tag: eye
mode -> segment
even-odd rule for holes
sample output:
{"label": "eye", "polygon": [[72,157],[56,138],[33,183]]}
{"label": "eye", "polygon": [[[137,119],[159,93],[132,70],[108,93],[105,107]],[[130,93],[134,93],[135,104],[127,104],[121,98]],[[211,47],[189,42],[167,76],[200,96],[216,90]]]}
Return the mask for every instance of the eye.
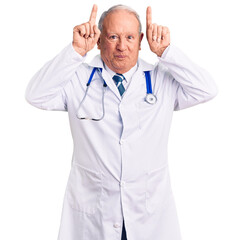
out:
{"label": "eye", "polygon": [[117,38],[117,36],[116,35],[113,35],[109,36],[109,39],[112,40],[116,40]]}
{"label": "eye", "polygon": [[130,34],[127,38],[130,40],[134,39],[133,38],[132,34],[131,36]]}

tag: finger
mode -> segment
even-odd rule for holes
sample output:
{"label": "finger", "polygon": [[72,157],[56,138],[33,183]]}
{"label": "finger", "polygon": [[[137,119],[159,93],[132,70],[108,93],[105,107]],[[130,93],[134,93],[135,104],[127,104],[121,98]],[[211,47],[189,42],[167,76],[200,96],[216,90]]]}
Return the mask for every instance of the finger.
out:
{"label": "finger", "polygon": [[169,31],[168,27],[164,26],[162,32],[163,36],[169,34]]}
{"label": "finger", "polygon": [[95,24],[96,20],[96,19],[98,8],[96,4],[94,4],[92,9],[89,21],[93,24]]}
{"label": "finger", "polygon": [[81,25],[80,28],[80,35],[83,37],[85,37],[86,33],[86,30],[85,25]]}
{"label": "finger", "polygon": [[91,22],[90,25],[90,37],[93,38],[95,34],[94,29],[95,24],[94,26]]}
{"label": "finger", "polygon": [[147,29],[146,33],[148,42],[151,43],[152,41],[152,36],[153,26],[151,23],[150,25]]}
{"label": "finger", "polygon": [[95,42],[97,42],[100,36],[100,31],[97,26],[98,25],[94,25],[93,28],[94,34],[94,38]]}
{"label": "finger", "polygon": [[146,21],[147,29],[152,23],[152,10],[150,6],[148,8],[147,6],[146,17]]}
{"label": "finger", "polygon": [[163,27],[161,25],[157,27],[157,41],[159,44],[162,38],[162,31]]}
{"label": "finger", "polygon": [[153,24],[153,29],[152,36],[152,40],[155,41],[157,40],[157,24]]}
{"label": "finger", "polygon": [[87,38],[90,36],[90,24],[89,23],[85,23],[84,26],[85,26],[85,30],[86,32],[84,37]]}
{"label": "finger", "polygon": [[170,43],[170,32],[168,28],[169,27],[163,27],[162,32],[163,39],[167,45],[168,44]]}
{"label": "finger", "polygon": [[81,25],[79,25],[74,28],[73,32],[76,33],[78,33],[82,38],[84,36],[86,32],[85,27],[83,24]]}

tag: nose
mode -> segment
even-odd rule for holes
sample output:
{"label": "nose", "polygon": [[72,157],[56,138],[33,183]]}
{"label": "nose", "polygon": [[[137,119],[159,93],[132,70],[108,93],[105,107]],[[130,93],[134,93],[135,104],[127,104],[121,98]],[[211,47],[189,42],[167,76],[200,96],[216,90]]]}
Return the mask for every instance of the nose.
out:
{"label": "nose", "polygon": [[126,40],[125,38],[119,38],[119,40],[117,44],[117,50],[121,51],[125,51],[127,49]]}

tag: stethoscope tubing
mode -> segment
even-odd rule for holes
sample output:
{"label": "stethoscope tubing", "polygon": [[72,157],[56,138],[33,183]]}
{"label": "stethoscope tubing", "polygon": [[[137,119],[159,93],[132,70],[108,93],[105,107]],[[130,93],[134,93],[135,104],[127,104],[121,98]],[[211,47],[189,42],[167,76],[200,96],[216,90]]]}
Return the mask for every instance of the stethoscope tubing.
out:
{"label": "stethoscope tubing", "polygon": [[[92,71],[88,81],[86,85],[86,90],[84,96],[79,105],[76,116],[77,116],[78,119],[83,120],[88,120],[99,121],[103,119],[105,115],[104,98],[105,93],[107,85],[101,74],[102,74],[102,68],[94,67]],[[95,119],[97,118],[84,117],[80,117],[79,115],[79,111],[87,95],[91,82],[96,71],[96,70],[98,71],[100,76],[103,80],[104,81],[103,86],[102,106],[102,108],[103,112],[101,118]],[[152,104],[156,103],[157,99],[155,95],[154,95],[152,91],[152,87],[151,80],[150,71],[144,71],[146,80],[146,85],[147,93],[145,99],[145,101],[149,103],[150,104]]]}
{"label": "stethoscope tubing", "polygon": [[152,94],[152,88],[151,79],[150,72],[148,71],[143,72],[145,73],[146,82],[147,94]]}

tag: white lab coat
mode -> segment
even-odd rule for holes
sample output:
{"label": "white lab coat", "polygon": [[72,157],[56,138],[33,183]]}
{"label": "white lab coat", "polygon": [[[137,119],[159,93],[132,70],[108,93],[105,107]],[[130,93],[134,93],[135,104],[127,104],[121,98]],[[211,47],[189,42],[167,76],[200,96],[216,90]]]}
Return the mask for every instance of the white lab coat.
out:
{"label": "white lab coat", "polygon": [[[212,99],[217,93],[217,88],[208,73],[193,63],[178,49],[172,45],[167,48],[155,66],[149,64],[138,58],[138,68],[122,98],[110,75],[104,68],[103,63],[99,55],[89,64],[84,63],[84,58],[75,52],[70,43],[62,52],[49,62],[33,77],[26,90],[26,99],[32,105],[42,109],[68,111],[72,135],[74,143],[72,165],[65,193],[62,216],[58,240],[121,240],[122,222],[124,217],[127,236],[127,240],[181,240],[180,233],[168,169],[167,152],[168,138],[173,111],[183,109]],[[86,85],[93,67],[103,68],[102,75],[108,86],[105,95],[105,118],[98,122],[87,120],[79,120],[76,116],[77,110],[86,90]],[[102,101],[103,81],[96,71],[85,101],[81,109],[81,115],[99,118],[102,114]],[[146,94],[146,83],[144,74],[147,70],[151,71],[153,93],[157,96],[157,104],[151,105],[144,101]]]}

